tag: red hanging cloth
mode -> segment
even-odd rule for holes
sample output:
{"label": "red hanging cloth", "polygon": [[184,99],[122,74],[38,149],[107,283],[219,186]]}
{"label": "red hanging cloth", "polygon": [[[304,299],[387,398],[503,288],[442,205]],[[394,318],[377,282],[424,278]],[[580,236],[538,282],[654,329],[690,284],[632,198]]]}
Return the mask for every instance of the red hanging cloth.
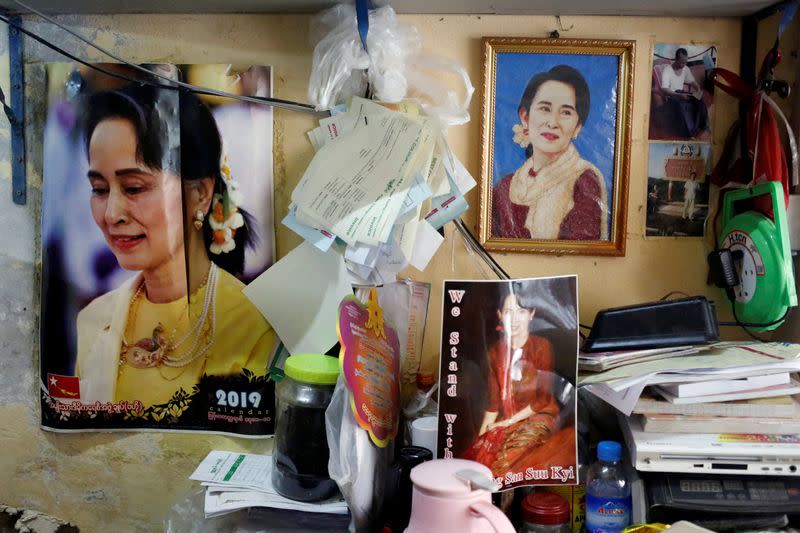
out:
{"label": "red hanging cloth", "polygon": [[[753,164],[751,185],[771,181],[780,181],[784,191],[786,206],[789,200],[789,173],[786,156],[782,144],[777,121],[771,107],[763,98],[763,93],[746,84],[738,75],[725,69],[717,68],[714,72],[715,85],[727,93],[747,103],[746,121],[747,133],[747,153]],[[738,121],[732,128],[726,140],[722,155],[712,173],[711,182],[720,187],[732,182],[744,183],[747,175],[743,168],[741,159],[732,160],[735,156],[735,144],[738,138]],[[772,218],[771,200],[765,197],[755,198],[755,209]]]}

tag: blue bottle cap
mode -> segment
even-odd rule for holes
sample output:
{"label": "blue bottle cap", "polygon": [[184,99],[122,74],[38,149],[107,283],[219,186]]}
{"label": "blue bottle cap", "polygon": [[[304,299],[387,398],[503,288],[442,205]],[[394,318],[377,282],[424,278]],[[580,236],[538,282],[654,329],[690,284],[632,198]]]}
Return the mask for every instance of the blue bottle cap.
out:
{"label": "blue bottle cap", "polygon": [[598,444],[597,453],[599,459],[605,461],[619,461],[621,457],[621,443],[614,441],[602,441]]}

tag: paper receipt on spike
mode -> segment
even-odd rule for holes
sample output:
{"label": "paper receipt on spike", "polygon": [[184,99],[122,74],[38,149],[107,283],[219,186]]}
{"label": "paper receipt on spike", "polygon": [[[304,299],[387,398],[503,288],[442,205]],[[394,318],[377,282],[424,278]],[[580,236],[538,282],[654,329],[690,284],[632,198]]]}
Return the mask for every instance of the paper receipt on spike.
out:
{"label": "paper receipt on spike", "polygon": [[373,245],[387,242],[394,224],[402,210],[409,190],[415,183],[415,174],[425,165],[429,165],[435,143],[432,128],[425,123],[397,113],[366,117],[367,122],[349,133],[329,142],[318,151],[292,195],[292,200],[297,206],[299,219],[314,222],[314,227],[327,230],[352,245],[358,242]]}

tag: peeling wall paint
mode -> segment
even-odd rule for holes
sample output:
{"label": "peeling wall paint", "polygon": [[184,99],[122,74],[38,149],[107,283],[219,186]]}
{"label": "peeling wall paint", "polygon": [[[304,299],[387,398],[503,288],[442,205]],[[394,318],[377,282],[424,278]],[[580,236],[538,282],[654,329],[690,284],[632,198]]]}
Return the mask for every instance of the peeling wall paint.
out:
{"label": "peeling wall paint", "polygon": [[[272,443],[211,435],[148,433],[100,433],[66,434],[43,432],[38,426],[37,299],[37,232],[41,189],[41,137],[33,130],[45,106],[29,91],[28,165],[31,201],[25,207],[11,204],[8,124],[0,117],[0,225],[4,241],[0,249],[0,450],[0,503],[18,508],[33,509],[70,521],[84,531],[157,531],[171,506],[195,486],[186,478],[210,449],[267,452]],[[582,320],[590,320],[597,308],[657,298],[670,290],[713,295],[705,286],[704,252],[700,240],[646,239],[642,236],[644,215],[638,208],[645,200],[644,118],[648,108],[650,51],[653,43],[696,39],[720,45],[719,64],[735,70],[739,54],[739,21],[730,19],[606,18],[569,17],[570,37],[636,39],[637,50],[627,258],[570,258],[498,253],[498,261],[514,276],[528,276],[579,273]],[[139,62],[225,62],[268,64],[274,66],[276,97],[305,101],[312,51],[307,37],[308,15],[125,15],[121,16],[61,17],[62,21],[127,58]],[[479,38],[486,35],[544,36],[555,26],[552,17],[405,16],[404,20],[416,25],[429,51],[452,57],[466,67],[476,87],[480,87],[482,58]],[[278,221],[286,210],[290,193],[313,155],[304,133],[315,125],[313,117],[280,110],[275,112],[275,210]],[[410,275],[433,282],[434,294],[425,348],[425,364],[432,365],[437,358],[439,329],[438,305],[442,279],[453,276],[453,263],[461,276],[480,277],[478,268],[467,268],[471,261],[461,250],[453,260],[447,242],[424,275],[409,271]],[[481,104],[478,91],[470,109],[474,121],[449,133],[454,151],[478,178]],[[31,29],[86,59],[105,60],[100,54],[46,23],[25,21]],[[26,58],[34,66],[62,58],[27,39]],[[720,100],[715,127],[717,148],[736,109]],[[8,94],[8,72],[5,28],[0,28],[0,85]],[[279,227],[277,241],[279,255],[285,255],[299,240],[287,230]],[[475,206],[465,218],[469,225],[476,225]],[[477,190],[467,197],[471,205],[477,206]],[[605,279],[603,287],[591,283],[590,279]]]}
{"label": "peeling wall paint", "polygon": [[79,531],[72,525],[57,518],[34,511],[13,508],[0,505],[0,531],[9,532],[13,530],[22,533],[71,533]]}

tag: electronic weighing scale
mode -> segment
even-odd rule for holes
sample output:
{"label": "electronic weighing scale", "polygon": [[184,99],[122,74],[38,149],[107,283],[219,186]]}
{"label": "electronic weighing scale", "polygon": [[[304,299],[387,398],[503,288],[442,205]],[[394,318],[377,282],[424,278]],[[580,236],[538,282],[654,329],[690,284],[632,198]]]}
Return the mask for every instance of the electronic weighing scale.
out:
{"label": "electronic weighing scale", "polygon": [[670,522],[679,519],[688,519],[706,523],[707,528],[709,520],[725,521],[742,525],[785,521],[785,514],[800,513],[800,479],[793,477],[709,475],[670,473],[640,474],[647,503],[647,518],[649,522]]}

